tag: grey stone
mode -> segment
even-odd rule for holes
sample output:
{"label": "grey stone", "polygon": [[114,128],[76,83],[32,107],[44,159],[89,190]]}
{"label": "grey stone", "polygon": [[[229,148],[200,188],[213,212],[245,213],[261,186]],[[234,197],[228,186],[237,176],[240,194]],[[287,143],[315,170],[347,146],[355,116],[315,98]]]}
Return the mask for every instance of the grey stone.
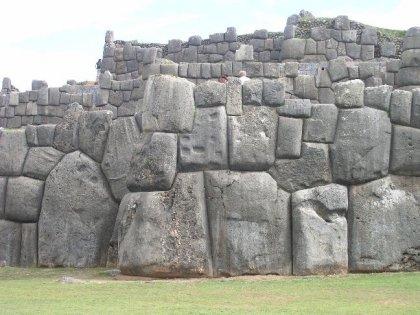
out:
{"label": "grey stone", "polygon": [[137,124],[133,117],[115,119],[110,128],[101,166],[104,173],[110,185],[114,198],[120,201],[124,195],[129,192],[126,186],[126,178],[129,171],[131,158],[136,147],[141,147],[147,139],[147,136],[140,133],[138,129]]}
{"label": "grey stone", "polygon": [[295,86],[294,91],[296,96],[302,99],[310,99],[317,100],[318,98],[318,91],[316,86],[315,85],[315,77],[312,75],[300,75],[295,78]]}
{"label": "grey stone", "polygon": [[365,88],[364,97],[364,102],[365,106],[367,106],[375,108],[382,110],[389,111],[391,96],[392,90],[392,86],[385,85],[381,85],[377,87],[369,87]]}
{"label": "grey stone", "polygon": [[313,40],[320,41],[326,40],[330,38],[331,37],[330,33],[330,29],[327,29],[326,26],[317,26],[315,27],[311,27],[310,31],[310,35]]}
{"label": "grey stone", "polygon": [[359,67],[357,66],[350,66],[348,67],[349,79],[353,80],[354,79],[358,79],[359,77]]}
{"label": "grey stone", "polygon": [[161,64],[160,66],[160,70],[161,74],[165,74],[169,75],[178,76],[178,64]]}
{"label": "grey stone", "polygon": [[18,106],[19,104],[19,93],[17,92],[10,92],[12,93],[8,94],[9,98],[9,106]]}
{"label": "grey stone", "polygon": [[363,45],[377,45],[378,39],[377,32],[377,28],[367,27],[363,29],[361,33],[361,42],[359,42]]}
{"label": "grey stone", "polygon": [[391,136],[391,124],[386,112],[366,107],[361,109],[341,110],[339,114],[338,123],[334,144],[331,145],[331,150],[332,164],[334,180],[339,183],[354,184],[360,183],[386,176],[388,172]]}
{"label": "grey stone", "polygon": [[354,43],[347,43],[345,44],[346,52],[347,56],[348,56],[354,59],[360,59],[361,57],[361,45]]}
{"label": "grey stone", "polygon": [[209,241],[203,173],[185,173],[178,175],[172,189],[168,192],[143,192],[129,194],[125,196],[118,212],[123,212],[119,226],[118,240],[119,244],[119,268],[123,274],[156,277],[188,277],[213,276],[210,243]]}
{"label": "grey stone", "polygon": [[291,59],[300,59],[304,58],[305,47],[306,41],[303,39],[297,38],[294,38],[290,39],[284,40],[283,45],[282,43],[281,58],[282,60]]}
{"label": "grey stone", "polygon": [[277,159],[272,168],[270,168],[269,172],[276,181],[279,186],[290,192],[331,183],[331,172],[329,162],[328,145],[324,144],[310,143],[302,143],[301,156],[299,159]]}
{"label": "grey stone", "polygon": [[130,191],[143,191],[166,190],[170,189],[175,178],[177,165],[177,134],[172,134],[155,132],[143,146],[138,146],[134,149],[127,178],[127,186]]}
{"label": "grey stone", "polygon": [[380,52],[381,56],[386,57],[394,57],[396,54],[396,47],[395,43],[391,42],[384,42],[380,47]]}
{"label": "grey stone", "polygon": [[291,262],[291,234],[289,201],[290,195],[277,187],[276,182],[265,172],[254,172],[244,173],[224,171],[205,172],[207,206],[212,240],[214,267],[214,275],[219,276],[235,276],[243,274],[290,274],[292,269]]}
{"label": "grey stone", "polygon": [[229,164],[231,169],[242,170],[263,170],[267,169],[274,163],[275,155],[276,139],[278,119],[274,108],[264,107],[244,106],[244,112],[242,116],[232,116],[228,117],[229,157]]}
{"label": "grey stone", "polygon": [[79,117],[83,111],[83,107],[77,103],[71,103],[66,111],[62,121],[56,126],[53,145],[56,149],[61,151],[67,153],[77,150],[79,145],[78,132],[78,121]]}
{"label": "grey stone", "polygon": [[229,79],[226,83],[226,113],[229,115],[242,115],[242,86],[240,80],[237,78],[229,78]]}
{"label": "grey stone", "polygon": [[287,23],[285,24],[290,25],[296,25],[301,19],[300,15],[294,14],[292,15],[287,18]]}
{"label": "grey stone", "polygon": [[296,37],[295,36],[296,28],[298,28],[294,25],[286,25],[284,29],[283,35],[285,40]]}
{"label": "grey stone", "polygon": [[39,265],[52,267],[57,266],[88,267],[105,266],[107,250],[118,208],[118,205],[114,202],[106,180],[98,164],[83,153],[76,151],[65,156],[62,160],[52,171],[46,181],[38,229],[39,227]]}
{"label": "grey stone", "polygon": [[226,54],[229,50],[229,44],[227,42],[223,42],[221,43],[217,43],[217,54],[221,54],[222,55]]}
{"label": "grey stone", "polygon": [[392,122],[404,125],[409,125],[411,121],[412,94],[412,92],[408,91],[398,90],[394,90],[391,95],[390,108],[390,117]]}
{"label": "grey stone", "polygon": [[285,86],[283,81],[281,80],[272,80],[264,79],[263,82],[263,90],[262,92],[263,104],[271,106],[278,106],[284,104],[285,96]]}
{"label": "grey stone", "polygon": [[32,267],[32,268],[37,266],[38,251],[37,228],[37,223],[23,223],[21,226],[21,238],[20,267],[24,267],[27,268]]}
{"label": "grey stone", "polygon": [[225,41],[230,43],[232,42],[236,42],[237,40],[237,35],[236,28],[234,27],[228,27],[227,30],[224,35],[224,39]]}
{"label": "grey stone", "polygon": [[356,79],[357,80],[352,80],[344,82],[341,82],[337,84],[334,91],[335,95],[335,104],[339,107],[347,108],[358,107],[363,107],[364,103],[364,88],[365,86],[363,81]]}
{"label": "grey stone", "polygon": [[[194,110],[195,109],[193,92],[194,84],[185,79],[164,75],[155,76],[148,80],[146,87],[144,98],[144,111],[142,115],[142,123],[143,131],[151,131],[184,132],[190,132],[193,126]],[[171,115],[166,114],[170,111]]]}
{"label": "grey stone", "polygon": [[197,46],[190,46],[188,47],[183,49],[183,52],[182,61],[191,63],[195,63],[197,62],[198,54]]}
{"label": "grey stone", "polygon": [[399,71],[400,67],[400,63],[401,63],[400,59],[391,59],[386,62],[386,71],[389,72],[397,73]]}
{"label": "grey stone", "polygon": [[25,129],[6,129],[0,128],[0,175],[13,176],[17,176],[21,175],[23,168],[24,162],[28,151],[28,147],[26,139]]}
{"label": "grey stone", "polygon": [[79,119],[79,128],[78,132],[79,138],[79,147],[81,151],[88,155],[96,161],[100,163],[102,160],[110,127],[112,123],[112,113],[109,111],[93,111],[89,112],[82,112]]}
{"label": "grey stone", "polygon": [[401,68],[397,74],[397,83],[400,87],[401,86],[420,85],[420,67],[408,67],[406,68]]}
{"label": "grey stone", "polygon": [[416,35],[418,36],[405,36],[403,40],[403,45],[402,50],[404,51],[410,49],[419,49],[420,47],[420,36]]}
{"label": "grey stone", "polygon": [[328,274],[346,273],[348,265],[347,240],[347,223],[345,215],[348,208],[347,187],[335,184],[328,185],[300,191],[293,193],[292,198],[293,252],[293,275]]}
{"label": "grey stone", "polygon": [[243,43],[235,53],[235,61],[251,61],[254,59],[253,56],[253,51],[254,53],[253,46],[251,45],[243,45]]}
{"label": "grey stone", "polygon": [[383,84],[382,79],[383,78],[377,77],[370,77],[365,80],[365,86],[368,87],[375,87],[379,86]]}
{"label": "grey stone", "polygon": [[[202,42],[202,40],[201,36],[196,35],[194,36],[190,36],[188,42],[189,45],[194,46],[200,46]],[[169,52],[169,49],[168,50]]]}
{"label": "grey stone", "polygon": [[0,263],[4,266],[19,266],[20,260],[21,232],[21,224],[12,221],[0,220]]}
{"label": "grey stone", "polygon": [[378,75],[380,71],[379,68],[379,64],[375,62],[362,62],[358,64],[359,68],[360,79],[364,80],[372,76]]}
{"label": "grey stone", "polygon": [[331,60],[336,60],[338,56],[337,51],[337,49],[326,49],[326,59],[330,61]]}
{"label": "grey stone", "polygon": [[214,81],[205,81],[207,82],[197,85],[194,89],[194,93],[195,103],[197,107],[215,106],[224,105],[226,104],[226,83],[221,83]]}
{"label": "grey stone", "polygon": [[0,177],[0,220],[3,219],[4,219],[5,211],[6,192],[7,188],[7,177]]}
{"label": "grey stone", "polygon": [[362,45],[361,50],[361,60],[365,61],[374,59],[374,45]]}
{"label": "grey stone", "polygon": [[305,119],[304,123],[303,136],[304,141],[313,142],[332,143],[334,140],[336,127],[337,123],[338,111],[337,107],[333,104],[312,104],[312,117]]}
{"label": "grey stone", "polygon": [[322,65],[317,68],[315,79],[317,89],[318,88],[330,88],[332,84],[332,83],[327,69],[328,68]]}
{"label": "grey stone", "polygon": [[38,94],[37,103],[39,105],[48,105],[49,101],[48,100],[48,88],[46,87],[42,87],[42,88],[38,90]]}
{"label": "grey stone", "polygon": [[209,39],[210,43],[216,43],[223,42],[224,40],[224,33],[214,33],[209,35]]}
{"label": "grey stone", "polygon": [[337,30],[349,30],[350,28],[350,21],[348,17],[349,16],[341,15],[339,16],[337,16],[334,20],[334,29]]}
{"label": "grey stone", "polygon": [[420,177],[411,177],[389,176],[388,177],[361,185],[351,187],[349,195],[350,207],[348,215],[349,237],[349,270],[355,272],[389,271],[393,266],[393,270],[401,270],[401,262],[404,252],[410,248],[418,248],[420,241],[420,232],[418,228],[420,217],[419,207],[420,197]]}
{"label": "grey stone", "polygon": [[263,64],[264,76],[264,77],[269,78],[278,78],[281,76],[283,76],[281,72],[282,72],[282,64],[276,63],[268,63],[268,62]]}
{"label": "grey stone", "polygon": [[56,125],[50,124],[44,124],[46,125],[41,125],[36,127],[37,133],[38,145],[41,146],[52,146],[53,144],[55,132]]}
{"label": "grey stone", "polygon": [[420,128],[420,89],[418,88],[412,90],[413,96],[412,102],[411,121],[411,126],[415,127],[416,128]]}
{"label": "grey stone", "polygon": [[262,77],[263,75],[263,63],[259,62],[244,62],[243,65],[243,70],[246,71],[248,76],[251,77]]}
{"label": "grey stone", "polygon": [[307,118],[311,116],[311,111],[312,105],[309,99],[286,99],[284,105],[277,108],[277,113],[282,116],[285,116],[299,118]]}
{"label": "grey stone", "polygon": [[333,90],[330,88],[319,88],[318,91],[318,99],[321,104],[331,104],[335,103],[335,96]]}
{"label": "grey stone", "polygon": [[258,79],[254,79],[246,81],[245,81],[243,85],[242,86],[242,101],[244,105],[262,105],[262,101],[263,81]]}
{"label": "grey stone", "polygon": [[328,70],[332,81],[335,82],[348,77],[348,72],[346,63],[345,59],[341,58],[337,58],[339,59],[330,60],[328,63]]}
{"label": "grey stone", "polygon": [[342,41],[346,43],[356,42],[357,34],[357,30],[344,30],[340,33],[342,33]]}
{"label": "grey stone", "polygon": [[410,67],[419,67],[420,65],[420,49],[410,49],[404,51],[401,56],[401,62],[400,66],[401,68]]}
{"label": "grey stone", "polygon": [[391,152],[391,162],[390,171],[394,174],[414,176],[420,176],[420,129],[417,129],[403,126],[393,125],[393,138]]}
{"label": "grey stone", "polygon": [[37,147],[33,148],[30,148],[24,166],[23,171],[23,175],[31,177],[42,180],[45,180],[52,169],[54,168],[64,155],[64,153],[55,149],[51,147]]}
{"label": "grey stone", "polygon": [[181,51],[182,49],[182,40],[177,39],[173,39],[168,41],[168,53],[176,53]]}
{"label": "grey stone", "polygon": [[289,158],[299,158],[301,153],[302,131],[303,123],[302,119],[283,117],[280,116],[278,123],[277,146],[276,151],[276,158],[284,159]]}
{"label": "grey stone", "polygon": [[194,126],[191,134],[180,135],[179,142],[179,160],[181,169],[188,171],[192,171],[214,169],[226,169],[228,165],[227,138],[227,119],[226,112],[224,107],[219,106],[212,108],[200,108],[196,110]]}
{"label": "grey stone", "polygon": [[32,80],[31,86],[31,90],[40,90],[42,88],[47,88],[48,86],[47,82],[43,80]]}
{"label": "grey stone", "polygon": [[298,76],[299,63],[295,62],[286,62],[285,65],[285,75],[288,77],[293,77],[293,78]]}
{"label": "grey stone", "polygon": [[59,88],[49,88],[48,91],[49,94],[48,99],[49,99],[48,104],[51,105],[59,105],[60,103],[60,93]]}

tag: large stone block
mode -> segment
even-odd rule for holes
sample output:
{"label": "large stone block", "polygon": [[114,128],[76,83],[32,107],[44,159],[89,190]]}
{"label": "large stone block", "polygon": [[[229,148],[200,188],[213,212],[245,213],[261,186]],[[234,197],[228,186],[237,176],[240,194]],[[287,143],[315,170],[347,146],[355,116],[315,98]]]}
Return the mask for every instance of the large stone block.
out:
{"label": "large stone block", "polygon": [[390,171],[394,174],[414,176],[420,176],[420,129],[417,129],[403,126],[393,125],[393,138],[391,152],[391,164]]}
{"label": "large stone block", "polygon": [[28,268],[32,267],[32,268],[37,266],[38,256],[38,240],[37,223],[22,223],[21,228],[21,238],[20,267]]}
{"label": "large stone block", "polygon": [[416,128],[420,128],[420,88],[415,88],[417,89],[412,90],[413,95],[412,93],[413,98],[412,99],[411,118],[411,126],[415,127]]}
{"label": "large stone block", "polygon": [[286,99],[284,105],[280,107],[277,108],[277,113],[282,116],[292,117],[299,118],[307,118],[311,116],[312,106],[310,100],[306,99]]}
{"label": "large stone block", "polygon": [[296,38],[292,38],[283,41],[281,53],[281,58],[282,60],[291,59],[300,59],[304,58],[305,49],[305,45],[306,43],[305,39]]}
{"label": "large stone block", "polygon": [[136,147],[142,147],[148,137],[140,132],[134,117],[128,117],[124,118],[119,118],[113,121],[109,131],[107,143],[101,165],[101,167],[110,185],[113,195],[119,201],[128,191],[126,183],[126,179],[130,168],[130,162],[134,151]]}
{"label": "large stone block", "polygon": [[302,119],[283,117],[279,116],[276,154],[276,158],[299,158],[301,153],[302,135],[302,129],[303,123]]}
{"label": "large stone block", "polygon": [[205,197],[204,192],[204,181],[202,173],[186,173],[178,175],[173,187],[169,192],[144,192],[128,194],[124,198],[119,209],[121,213],[121,222],[119,226],[119,268],[123,274],[157,277],[192,277],[209,276],[213,275],[208,229]]}
{"label": "large stone block", "polygon": [[0,220],[0,265],[7,266],[19,266],[20,259],[21,243],[21,224],[12,221]]}
{"label": "large stone block", "polygon": [[420,67],[409,67],[405,68],[402,68],[398,71],[397,76],[397,82],[398,86],[420,85]]}
{"label": "large stone block", "polygon": [[401,62],[400,66],[401,68],[410,67],[420,67],[420,49],[410,49],[404,51],[401,56]]}
{"label": "large stone block", "polygon": [[52,267],[57,266],[88,267],[101,266],[105,265],[108,245],[119,206],[114,202],[107,182],[98,163],[79,151],[65,155],[61,161],[51,172],[46,181],[38,227],[39,231],[39,265]]}
{"label": "large stone block", "polygon": [[79,146],[78,131],[78,121],[80,116],[83,111],[83,107],[77,103],[71,103],[65,113],[63,119],[56,127],[55,132],[53,145],[56,149],[61,151],[67,153],[77,150]]}
{"label": "large stone block", "polygon": [[55,149],[51,147],[34,147],[29,150],[28,155],[25,162],[23,170],[23,175],[31,177],[42,180],[45,180],[50,172],[56,165],[61,159],[64,155],[64,153]]}
{"label": "large stone block", "polygon": [[254,60],[253,53],[254,53],[253,46],[251,45],[241,45],[237,51],[236,49],[235,56],[235,61],[252,61]]}
{"label": "large stone block", "polygon": [[54,138],[56,125],[52,124],[44,124],[36,127],[37,138],[39,147],[40,146],[52,146]]}
{"label": "large stone block", "polygon": [[290,195],[277,187],[276,182],[265,172],[252,172],[244,173],[224,171],[205,172],[206,194],[213,250],[214,272],[215,276],[234,276],[244,274],[290,274],[292,269],[291,262],[291,236],[289,199]]}
{"label": "large stone block", "polygon": [[318,274],[330,274],[343,273],[347,272],[348,261],[347,242],[347,222],[345,217],[348,206],[347,187],[335,184],[328,185],[300,191],[293,193],[292,198],[293,252],[293,274],[297,275]]}
{"label": "large stone block", "polygon": [[242,115],[242,88],[241,81],[237,78],[229,78],[228,82],[226,84],[226,113],[229,115]]}
{"label": "large stone block", "polygon": [[270,106],[278,106],[283,104],[285,99],[285,86],[283,81],[281,80],[270,80],[267,79],[263,80],[263,89],[262,94],[263,100],[263,104]]}
{"label": "large stone block", "polygon": [[337,123],[338,111],[337,107],[333,104],[312,104],[312,116],[304,120],[303,137],[304,141],[313,142],[332,143],[334,140],[336,127]]}
{"label": "large stone block", "polygon": [[138,146],[134,149],[127,178],[127,186],[130,191],[146,191],[169,190],[171,187],[175,178],[177,167],[177,134],[172,134],[155,132],[143,146]]}
{"label": "large stone block", "polygon": [[242,94],[243,104],[246,105],[262,105],[262,101],[263,81],[258,79],[254,79],[246,81],[245,81],[242,87]]}
{"label": "large stone block", "polygon": [[335,95],[335,104],[340,107],[346,108],[359,107],[363,107],[364,103],[364,88],[365,86],[363,81],[357,79],[338,83],[334,91]]}
{"label": "large stone block", "polygon": [[190,132],[193,126],[194,112],[194,96],[193,94],[194,84],[185,79],[164,75],[154,76],[147,81],[144,98],[144,111],[142,117],[142,123],[143,131],[156,131],[179,132]]}
{"label": "large stone block", "polygon": [[405,125],[409,125],[411,121],[412,96],[412,93],[409,91],[398,90],[394,90],[391,95],[390,108],[390,116],[392,122]]}
{"label": "large stone block", "polygon": [[84,112],[80,115],[79,122],[79,128],[78,132],[79,138],[79,146],[80,150],[98,162],[102,161],[103,156],[110,127],[112,123],[112,112],[108,111],[92,111],[88,112]]}
{"label": "large stone block", "polygon": [[327,184],[331,183],[331,174],[328,150],[328,145],[324,144],[308,143],[302,143],[301,156],[299,159],[277,159],[273,167],[269,168],[269,172],[276,181],[278,185],[289,192],[293,192],[299,190]]}
{"label": "large stone block", "polygon": [[275,155],[277,129],[278,119],[274,108],[264,107],[244,106],[244,112],[242,116],[232,116],[228,117],[228,122],[229,164],[231,169],[242,170],[266,170],[274,163]]}
{"label": "large stone block", "polygon": [[334,180],[340,183],[353,184],[360,183],[379,178],[388,174],[391,134],[391,124],[386,112],[366,107],[361,109],[341,110],[339,114],[337,130],[334,144],[331,145],[331,150],[333,173]]}
{"label": "large stone block", "polygon": [[188,171],[195,170],[220,169],[226,169],[228,165],[227,138],[227,115],[224,107],[220,106],[212,108],[200,108],[196,110],[194,126],[191,134],[180,135],[179,142],[179,160],[181,169]]}
{"label": "large stone block", "polygon": [[330,75],[331,81],[335,82],[348,77],[348,71],[346,63],[346,60],[343,58],[339,58],[331,60],[328,63],[328,71]]}
{"label": "large stone block", "polygon": [[0,128],[0,175],[16,176],[21,175],[23,168],[24,162],[28,151],[28,147],[26,137],[25,129],[6,129]]}
{"label": "large stone block", "polygon": [[310,99],[317,100],[318,98],[318,90],[315,84],[315,77],[312,75],[300,75],[295,78],[295,83],[294,92],[296,96],[302,99]]}
{"label": "large stone block", "polygon": [[194,92],[195,103],[197,107],[215,106],[224,105],[226,104],[226,83],[221,83],[214,81],[207,81],[204,83],[200,84],[195,87]]}
{"label": "large stone block", "polygon": [[381,86],[373,87],[369,87],[365,88],[364,95],[364,102],[365,106],[367,106],[387,111],[389,110],[390,103],[392,90],[392,86],[384,85],[379,85]]}
{"label": "large stone block", "polygon": [[4,219],[5,213],[5,203],[6,199],[7,181],[7,177],[0,177],[0,220],[3,219]]}
{"label": "large stone block", "polygon": [[[354,272],[391,271],[410,269],[410,261],[405,261],[404,257],[407,252],[420,247],[420,232],[419,228],[420,220],[420,177],[411,177],[390,176],[365,184],[351,187],[349,195],[350,208],[348,215],[349,237],[349,269]],[[419,264],[417,260],[417,269]]]}

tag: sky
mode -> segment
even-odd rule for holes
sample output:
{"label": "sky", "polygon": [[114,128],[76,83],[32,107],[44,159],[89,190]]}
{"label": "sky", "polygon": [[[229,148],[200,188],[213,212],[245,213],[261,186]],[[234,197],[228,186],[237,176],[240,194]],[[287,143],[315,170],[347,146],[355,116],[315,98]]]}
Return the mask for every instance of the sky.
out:
{"label": "sky", "polygon": [[69,1],[51,0],[13,0],[2,2],[0,22],[0,78],[10,77],[13,84],[22,91],[29,90],[33,79],[46,80],[51,88],[61,86],[70,78],[78,81],[95,80],[96,75],[95,64],[102,55],[105,34],[106,30],[113,30],[115,35],[114,39],[127,40],[136,40],[142,43],[166,43],[171,39],[180,39],[186,42],[191,35],[199,35],[205,40],[209,34],[226,32],[227,27],[235,26],[238,34],[252,33],[257,29],[266,29],[272,32],[283,31],[288,16],[299,13],[303,9],[309,11],[317,17],[335,17],[339,15],[348,15],[350,19],[378,27],[405,30],[413,26],[420,26],[420,2],[412,0],[352,1],[250,0],[214,0],[210,1],[190,0],[120,0],[116,1],[76,0]]}

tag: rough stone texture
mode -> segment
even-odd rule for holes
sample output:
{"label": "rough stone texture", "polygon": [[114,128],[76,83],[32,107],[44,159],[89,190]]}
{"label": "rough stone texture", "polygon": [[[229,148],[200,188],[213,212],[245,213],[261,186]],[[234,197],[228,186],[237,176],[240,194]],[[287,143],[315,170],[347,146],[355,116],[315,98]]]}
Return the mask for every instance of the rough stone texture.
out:
{"label": "rough stone texture", "polygon": [[387,111],[389,110],[390,103],[392,90],[392,86],[384,85],[379,85],[381,86],[373,87],[369,87],[365,88],[364,97],[364,102],[365,106],[367,106]]}
{"label": "rough stone texture", "polygon": [[17,176],[21,174],[23,169],[24,162],[28,151],[28,147],[26,138],[25,129],[6,129],[0,128],[0,175]]}
{"label": "rough stone texture", "polygon": [[392,92],[390,104],[390,116],[392,122],[401,124],[405,125],[409,125],[411,121],[412,96],[412,92],[400,90],[396,90]]}
{"label": "rough stone texture", "polygon": [[391,152],[391,163],[390,170],[393,174],[417,176],[420,176],[420,129],[417,129],[403,126],[393,125],[393,136]]}
{"label": "rough stone texture", "polygon": [[334,141],[335,132],[337,123],[338,111],[337,107],[333,104],[312,104],[312,116],[304,121],[303,137],[304,141],[314,142],[331,143]]}
{"label": "rough stone texture", "polygon": [[242,87],[242,101],[244,105],[261,105],[262,103],[262,98],[263,84],[262,80],[255,79],[251,80],[245,81]]}
{"label": "rough stone texture", "polygon": [[114,202],[108,185],[98,163],[79,151],[65,155],[62,160],[51,172],[46,181],[38,227],[39,231],[38,241],[39,251],[39,265],[52,267],[59,266],[86,267],[101,266],[105,265],[108,243],[110,239],[115,219],[119,206]]}
{"label": "rough stone texture", "polygon": [[420,88],[415,88],[417,89],[412,90],[413,96],[412,102],[411,119],[411,126],[415,127],[416,128],[420,128]]}
{"label": "rough stone texture", "polygon": [[194,112],[194,97],[193,92],[194,84],[185,79],[164,75],[157,75],[148,80],[145,91],[144,100],[144,111],[142,115],[142,123],[143,131],[152,131],[181,132],[190,132],[193,126]]}
{"label": "rough stone texture", "polygon": [[40,125],[36,127],[37,137],[39,147],[40,146],[52,146],[53,144],[54,137],[56,125],[48,124],[44,125]]}
{"label": "rough stone texture", "polygon": [[50,172],[56,165],[61,159],[64,155],[64,153],[55,149],[51,147],[34,147],[29,150],[24,166],[23,171],[23,175],[31,177],[42,180],[45,180]]}
{"label": "rough stone texture", "polygon": [[194,94],[195,102],[196,106],[203,106],[201,107],[210,106],[226,105],[226,84],[213,81],[207,81],[203,83],[196,86],[194,90]]}
{"label": "rough stone texture", "polygon": [[280,107],[277,108],[277,113],[282,116],[292,117],[299,118],[307,118],[311,116],[312,105],[309,99],[286,99],[284,105]]}
{"label": "rough stone texture", "polygon": [[177,134],[160,133],[156,132],[150,138],[150,140],[143,145],[135,148],[133,154],[130,164],[130,168],[127,177],[127,186],[130,191],[145,191],[166,190],[170,189],[175,178],[177,165]]}
{"label": "rough stone texture", "polygon": [[235,56],[235,61],[252,61],[254,60],[253,53],[253,46],[251,45],[241,45],[237,51],[236,49]]}
{"label": "rough stone texture", "polygon": [[179,160],[181,169],[188,171],[214,169],[226,169],[228,165],[227,138],[227,117],[225,108],[221,106],[212,108],[200,108],[196,110],[194,126],[191,134],[180,135],[179,142]]}
{"label": "rough stone texture", "polygon": [[334,91],[335,95],[335,104],[340,107],[346,108],[359,107],[363,107],[364,103],[364,82],[358,79],[352,80],[345,82],[341,82],[337,84]]}
{"label": "rough stone texture", "polygon": [[79,117],[83,111],[83,107],[77,103],[71,103],[68,107],[64,114],[63,120],[56,126],[53,145],[56,149],[61,151],[67,153],[77,150],[79,145],[78,132],[78,121]]}
{"label": "rough stone texture", "polygon": [[242,115],[242,86],[240,81],[239,78],[229,78],[228,82],[226,84],[226,113],[229,115]]}
{"label": "rough stone texture", "polygon": [[5,209],[5,216],[7,220],[22,222],[37,222],[41,206],[42,196],[43,198],[44,181],[39,180],[21,176],[22,177],[11,177],[8,179]]}
{"label": "rough stone texture", "polygon": [[231,169],[242,170],[266,170],[274,163],[276,142],[277,128],[278,119],[274,108],[264,107],[244,106],[244,112],[242,116],[232,116],[228,117],[228,122],[229,164]]}
{"label": "rough stone texture", "polygon": [[20,266],[27,268],[33,267],[32,268],[37,266],[38,254],[38,240],[37,223],[23,223],[21,226],[21,245],[20,262]]}
{"label": "rough stone texture", "polygon": [[279,117],[278,128],[277,143],[276,154],[276,158],[299,158],[301,153],[302,131],[303,122],[302,119],[298,119],[285,117]]}
{"label": "rough stone texture", "polygon": [[292,192],[299,190],[327,184],[331,183],[331,173],[329,161],[328,145],[324,144],[308,143],[302,143],[301,156],[299,159],[277,159],[273,167],[268,171],[276,181],[278,185],[287,191]]}
{"label": "rough stone texture", "polygon": [[276,106],[281,105],[284,103],[285,97],[285,88],[284,84],[285,83],[280,80],[270,80],[267,79],[263,80],[263,90],[262,95],[264,104],[270,106]]}
{"label": "rough stone texture", "polygon": [[79,128],[78,132],[79,138],[79,146],[80,150],[98,162],[102,161],[103,156],[110,127],[112,123],[112,112],[108,111],[93,111],[89,112],[84,112],[80,115],[79,122]]}
{"label": "rough stone texture", "polygon": [[283,44],[282,44],[281,57],[282,60],[291,59],[301,59],[304,57],[305,47],[305,39],[293,38],[285,40],[284,40]]}
{"label": "rough stone texture", "polygon": [[101,167],[110,185],[114,198],[120,200],[125,194],[129,192],[126,185],[126,178],[130,168],[130,162],[134,151],[136,147],[142,147],[148,137],[140,133],[134,117],[125,117],[114,120],[109,130],[108,139],[101,165]]}
{"label": "rough stone texture", "polygon": [[420,247],[420,232],[418,228],[420,223],[420,177],[411,177],[390,176],[365,184],[351,187],[349,196],[350,206],[348,215],[349,237],[349,269],[354,272],[367,271],[394,271],[403,269],[403,255],[406,250]]}
{"label": "rough stone texture", "polygon": [[315,85],[315,80],[314,76],[310,75],[300,75],[295,78],[295,85],[294,92],[297,97],[304,99],[314,99],[314,100],[318,99],[318,90],[316,86]]}
{"label": "rough stone texture", "polygon": [[293,193],[292,198],[293,252],[293,274],[297,275],[318,274],[330,274],[343,273],[347,272],[348,259],[347,242],[347,223],[345,215],[348,207],[347,187],[335,184],[328,185],[300,191]]}
{"label": "rough stone texture", "polygon": [[341,58],[337,58],[337,59],[330,60],[328,63],[328,71],[330,75],[331,81],[335,82],[348,77],[348,71],[345,59]]}
{"label": "rough stone texture", "polygon": [[410,49],[404,51],[401,56],[401,65],[400,63],[401,68],[410,67],[419,67],[420,65],[420,57],[419,59],[420,53],[420,49]]}
{"label": "rough stone texture", "polygon": [[401,86],[420,85],[420,67],[409,67],[405,68],[402,68],[398,71],[397,76],[397,82],[399,86]]}
{"label": "rough stone texture", "polygon": [[353,184],[360,183],[379,178],[388,174],[391,134],[391,124],[386,112],[367,107],[360,109],[341,110],[339,114],[337,130],[334,144],[331,145],[331,151],[333,172],[334,180],[340,183]]}
{"label": "rough stone texture", "polygon": [[119,232],[119,268],[123,274],[158,277],[190,277],[209,276],[213,274],[212,270],[211,253],[209,241],[204,189],[203,173],[179,173],[172,189],[167,192],[144,192],[129,194],[125,196],[119,211],[123,212]]}
{"label": "rough stone texture", "polygon": [[7,186],[7,177],[0,177],[0,220],[3,219],[4,219],[5,211],[6,192]]}
{"label": "rough stone texture", "polygon": [[20,260],[21,232],[21,224],[12,221],[0,220],[0,264],[4,266],[19,266]]}
{"label": "rough stone texture", "polygon": [[206,188],[206,194],[213,250],[214,272],[215,276],[234,276],[244,274],[291,274],[291,232],[290,225],[289,194],[277,188],[276,182],[266,172],[254,172],[244,173],[224,171],[205,172]]}

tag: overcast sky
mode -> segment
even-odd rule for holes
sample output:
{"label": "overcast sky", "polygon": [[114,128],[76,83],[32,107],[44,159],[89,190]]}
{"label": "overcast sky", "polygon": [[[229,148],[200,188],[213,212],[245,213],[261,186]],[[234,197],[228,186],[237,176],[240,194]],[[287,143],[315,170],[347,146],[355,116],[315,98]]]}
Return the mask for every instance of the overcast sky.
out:
{"label": "overcast sky", "polygon": [[186,41],[192,35],[200,35],[204,40],[209,34],[225,32],[227,27],[235,26],[238,34],[252,33],[255,29],[266,29],[273,32],[283,31],[288,16],[298,13],[302,9],[312,12],[316,17],[334,17],[338,15],[348,15],[350,19],[381,27],[405,30],[412,26],[420,26],[420,2],[412,0],[352,1],[338,1],[260,0],[256,1],[222,0],[205,1],[195,0],[174,0],[170,1],[154,0],[129,0],[107,1],[73,0],[69,1],[49,0],[10,0],[1,3],[0,30],[1,49],[0,54],[0,78],[7,76],[12,79],[12,83],[22,91],[29,89],[32,79],[42,79],[47,81],[50,86],[62,86],[69,78],[79,81],[94,80],[96,75],[95,63],[102,55],[105,31],[113,29],[116,39],[149,42],[167,43],[169,39],[180,39]]}

